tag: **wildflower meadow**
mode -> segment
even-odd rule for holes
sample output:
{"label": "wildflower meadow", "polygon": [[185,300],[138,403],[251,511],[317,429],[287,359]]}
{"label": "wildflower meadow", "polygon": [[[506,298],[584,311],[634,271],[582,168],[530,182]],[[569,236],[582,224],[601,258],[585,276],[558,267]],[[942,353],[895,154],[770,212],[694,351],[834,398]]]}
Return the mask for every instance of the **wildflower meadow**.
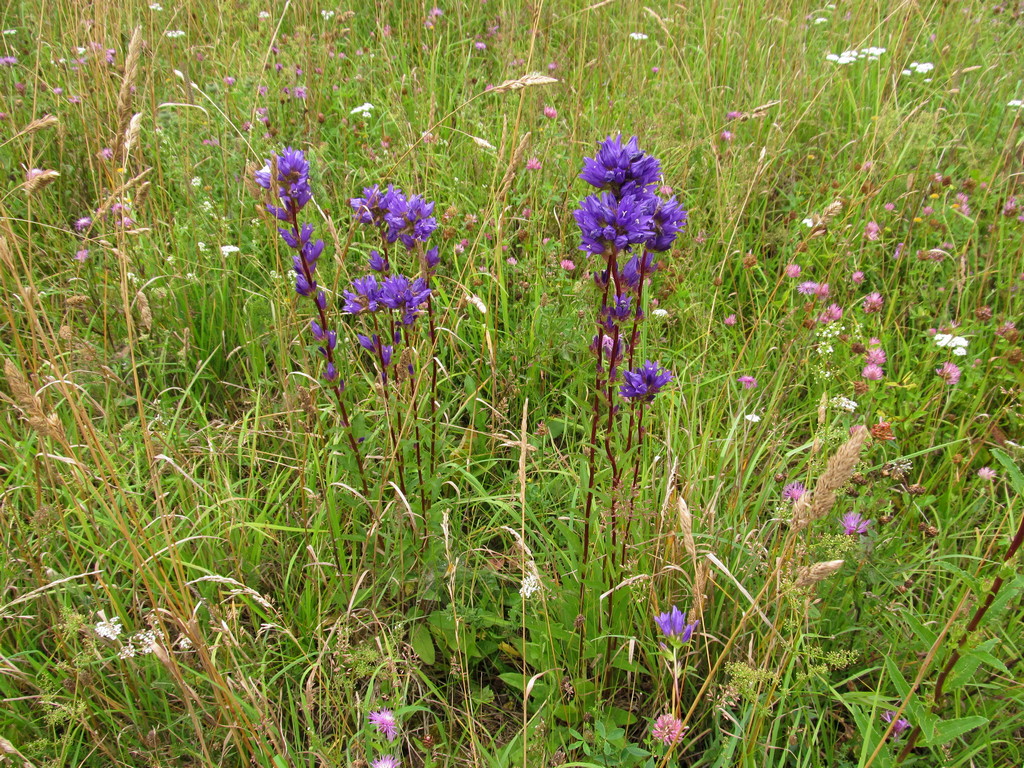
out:
{"label": "wildflower meadow", "polygon": [[0,350],[0,765],[29,767],[506,768],[670,768],[1018,768],[1024,764],[1024,10],[1021,2],[637,3],[630,0],[466,0],[411,2],[13,0],[0,8]]}

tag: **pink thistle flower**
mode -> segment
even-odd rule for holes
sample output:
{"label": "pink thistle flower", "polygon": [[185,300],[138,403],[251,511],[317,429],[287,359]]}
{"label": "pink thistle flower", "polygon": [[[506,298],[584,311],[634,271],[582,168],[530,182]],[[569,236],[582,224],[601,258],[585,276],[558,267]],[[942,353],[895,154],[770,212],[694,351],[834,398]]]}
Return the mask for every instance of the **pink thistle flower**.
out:
{"label": "pink thistle flower", "polygon": [[670,714],[663,714],[657,718],[652,728],[652,734],[653,738],[666,744],[671,745],[679,742],[685,730],[682,721]]}
{"label": "pink thistle flower", "polygon": [[233,86],[236,82],[236,78],[229,76],[223,78],[224,84],[229,87]]}
{"label": "pink thistle flower", "polygon": [[845,535],[866,534],[872,521],[864,518],[858,513],[851,512],[844,515],[841,521]]}
{"label": "pink thistle flower", "polygon": [[481,41],[474,43],[475,50],[482,51],[487,49],[487,44]]}
{"label": "pink thistle flower", "polygon": [[741,384],[744,389],[751,389],[757,387],[757,380],[753,377],[748,375],[737,377],[737,382]]}
{"label": "pink thistle flower", "polygon": [[996,477],[996,472],[988,466],[980,468],[977,472],[977,476],[981,479],[987,481],[993,481]]}
{"label": "pink thistle flower", "polygon": [[816,295],[819,288],[819,284],[812,281],[807,281],[800,283],[797,287],[797,292],[803,295],[811,296],[812,295]]}
{"label": "pink thistle flower", "polygon": [[723,321],[726,326],[735,326],[737,322],[736,314],[730,314]]}
{"label": "pink thistle flower", "polygon": [[[898,739],[905,731],[911,727],[910,722],[904,718],[898,718],[893,726],[892,735],[894,739]],[[884,713],[881,717],[884,722],[891,723],[895,715],[895,711],[889,710]]]}
{"label": "pink thistle flower", "polygon": [[108,147],[103,148],[97,153],[100,158],[107,160],[111,160],[113,157],[113,150]]}
{"label": "pink thistle flower", "polygon": [[786,266],[784,272],[785,276],[788,278],[794,279],[799,277],[801,272],[801,266],[795,263],[791,263]]}
{"label": "pink thistle flower", "polygon": [[881,380],[884,376],[884,372],[880,365],[871,363],[866,365],[862,370],[861,375],[863,379],[872,381]]}
{"label": "pink thistle flower", "polygon": [[939,368],[935,369],[937,375],[945,381],[947,385],[953,386],[959,382],[961,374],[960,368],[951,362],[946,362]]}
{"label": "pink thistle flower", "polygon": [[527,170],[537,170],[541,169],[541,163],[537,157],[533,157],[528,159],[525,166]]}
{"label": "pink thistle flower", "polygon": [[730,142],[733,140],[734,136],[732,132],[727,130],[723,130],[720,135],[721,140],[726,142]]}
{"label": "pink thistle flower", "polygon": [[879,348],[877,349],[872,349],[868,350],[865,356],[865,360],[866,364],[871,365],[880,366],[887,361],[887,356],[884,350]]}
{"label": "pink thistle flower", "polygon": [[868,314],[880,311],[882,308],[884,300],[882,296],[879,292],[873,292],[866,296],[863,305],[863,311]]}
{"label": "pink thistle flower", "polygon": [[397,723],[392,710],[386,708],[376,711],[370,712],[368,717],[370,724],[377,728],[389,741],[394,741],[397,737]]}
{"label": "pink thistle flower", "polygon": [[803,483],[797,481],[786,485],[783,489],[782,496],[783,500],[796,501],[800,499],[806,492],[806,488]]}
{"label": "pink thistle flower", "polygon": [[828,283],[822,283],[817,286],[815,293],[816,297],[823,299],[828,298],[830,291]]}
{"label": "pink thistle flower", "polygon": [[88,216],[84,216],[76,220],[73,225],[76,232],[81,232],[91,226],[93,222],[92,218]]}
{"label": "pink thistle flower", "polygon": [[88,249],[82,249],[77,251],[74,257],[75,260],[84,263],[88,257],[89,253]]}
{"label": "pink thistle flower", "polygon": [[400,764],[400,760],[391,755],[382,755],[371,762],[371,768],[398,768]]}

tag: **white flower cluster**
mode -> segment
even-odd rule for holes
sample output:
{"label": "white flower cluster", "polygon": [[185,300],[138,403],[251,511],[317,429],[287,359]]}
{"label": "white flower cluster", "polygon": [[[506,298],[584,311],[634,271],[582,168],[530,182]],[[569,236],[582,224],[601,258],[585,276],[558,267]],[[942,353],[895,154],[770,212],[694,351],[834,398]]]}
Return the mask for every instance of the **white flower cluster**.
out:
{"label": "white flower cluster", "polygon": [[519,593],[524,599],[528,599],[541,588],[541,583],[537,572],[534,570],[524,575]]}
{"label": "white flower cluster", "polygon": [[934,69],[934,64],[929,62],[912,62],[908,67],[901,72],[905,76],[915,74],[926,74],[930,72]]}
{"label": "white flower cluster", "polygon": [[966,338],[949,334],[936,334],[934,338],[936,344],[941,347],[948,347],[952,348],[952,354],[959,356],[963,356],[967,354],[966,348],[969,343]]}
{"label": "white flower cluster", "polygon": [[269,12],[264,10],[259,12],[258,17],[260,20],[269,19],[271,15]]}
{"label": "white flower cluster", "polygon": [[747,414],[744,418],[748,421],[752,423],[756,423],[761,421],[761,417],[753,412],[752,414]]}
{"label": "white flower cluster", "polygon": [[1008,102],[1007,105],[1008,107],[1017,108],[1024,108],[1024,100],[1020,99],[1015,99]]}
{"label": "white flower cluster", "polygon": [[165,37],[173,39],[183,37],[186,33],[182,30],[169,30],[165,33]]}
{"label": "white flower cluster", "polygon": [[376,107],[368,102],[354,108],[349,113],[353,115],[358,115],[364,118],[369,118],[371,111]]}
{"label": "white flower cluster", "polygon": [[163,6],[158,2],[154,2],[149,4],[149,8],[154,11],[158,12],[163,10]]}
{"label": "white flower cluster", "polygon": [[328,21],[335,16],[335,10],[321,10],[321,15],[325,21]]}
{"label": "white flower cluster", "polygon": [[148,629],[137,633],[130,638],[128,640],[119,652],[119,657],[123,659],[131,658],[140,655],[144,655],[152,653],[159,637],[162,641],[162,634],[154,629]]}
{"label": "white flower cluster", "polygon": [[854,412],[858,406],[858,402],[842,396],[838,396],[831,399],[829,403],[835,408],[849,412]]}
{"label": "white flower cluster", "polygon": [[858,50],[854,49],[844,51],[839,54],[830,53],[826,56],[826,60],[835,63],[843,65],[851,64],[859,60],[877,61],[881,55],[886,52],[886,48],[876,47],[869,47]]}
{"label": "white flower cluster", "polygon": [[819,380],[829,380],[835,378],[835,372],[831,364],[835,349],[834,342],[842,333],[846,332],[846,326],[841,321],[818,325],[814,335],[820,340],[813,348],[819,357],[812,371]]}
{"label": "white flower cluster", "polygon": [[233,245],[224,245],[220,247],[221,254],[225,257],[233,253],[236,253],[240,251],[240,247]]}
{"label": "white flower cluster", "polygon": [[116,640],[122,632],[122,627],[118,616],[110,620],[104,620],[97,623],[94,628],[96,633],[101,637],[108,640]]}
{"label": "white flower cluster", "polygon": [[638,32],[634,32],[629,35],[632,40],[639,41],[648,40],[648,35]]}

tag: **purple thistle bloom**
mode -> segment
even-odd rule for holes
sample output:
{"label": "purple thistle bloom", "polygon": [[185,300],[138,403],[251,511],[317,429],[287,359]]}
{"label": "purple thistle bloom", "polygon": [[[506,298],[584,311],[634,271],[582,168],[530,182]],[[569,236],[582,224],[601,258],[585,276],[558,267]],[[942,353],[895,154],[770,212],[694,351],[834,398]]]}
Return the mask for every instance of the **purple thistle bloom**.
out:
{"label": "purple thistle bloom", "polygon": [[397,737],[397,724],[392,710],[386,708],[369,713],[369,722],[379,730],[390,741],[394,741]]}
{"label": "purple thistle bloom", "polygon": [[841,521],[845,535],[866,534],[872,521],[864,518],[859,513],[851,512],[844,515]]}
{"label": "purple thistle bloom", "polygon": [[619,199],[610,193],[606,192],[600,195],[589,196],[582,201],[579,209],[573,213],[582,232],[580,249],[598,255],[606,254],[611,249],[622,251],[635,244],[644,243],[653,237],[652,216],[648,211],[647,201],[635,195],[628,194]]}
{"label": "purple thistle bloom", "polygon": [[91,226],[93,222],[92,218],[88,216],[85,216],[78,219],[74,222],[74,228],[76,232],[81,232]]}
{"label": "purple thistle bloom", "polygon": [[751,389],[757,387],[757,380],[753,377],[748,375],[737,377],[737,382],[741,384],[744,389]]}
{"label": "purple thistle bloom", "polygon": [[782,496],[784,500],[795,501],[799,500],[806,492],[806,489],[803,483],[797,481],[786,485],[783,489]]}
{"label": "purple thistle bloom", "polygon": [[371,762],[371,768],[399,768],[400,762],[398,759],[391,755],[382,755]]}
{"label": "purple thistle bloom", "polygon": [[826,309],[818,318],[818,323],[825,324],[837,321],[843,317],[843,308],[837,304],[834,303],[829,305]]}
{"label": "purple thistle bloom", "polygon": [[[911,727],[910,722],[906,719],[901,717],[895,721],[892,732],[893,739],[897,739],[901,737],[903,733]],[[889,710],[882,714],[881,718],[884,722],[889,723],[893,722],[896,712],[891,710]]]}
{"label": "purple thistle bloom", "polygon": [[612,192],[617,196],[622,196],[631,192],[641,191],[657,183],[661,170],[659,162],[639,149],[637,136],[632,137],[623,145],[621,134],[613,138],[609,136],[604,142],[600,143],[594,158],[585,158],[583,170],[578,177],[598,189]]}
{"label": "purple thistle bloom", "polygon": [[689,642],[699,622],[697,619],[687,625],[686,618],[687,614],[679,610],[677,606],[672,606],[672,611],[656,615],[655,622],[662,633],[666,638],[681,643]]}
{"label": "purple thistle bloom", "polygon": [[812,281],[807,281],[800,283],[797,287],[797,291],[802,295],[806,295],[808,296],[816,294],[819,288],[819,283]]}
{"label": "purple thistle bloom", "polygon": [[654,362],[647,360],[641,367],[623,373],[625,383],[621,386],[619,391],[621,396],[628,399],[635,399],[641,402],[651,402],[666,384],[673,379],[673,374],[667,370],[663,370]]}

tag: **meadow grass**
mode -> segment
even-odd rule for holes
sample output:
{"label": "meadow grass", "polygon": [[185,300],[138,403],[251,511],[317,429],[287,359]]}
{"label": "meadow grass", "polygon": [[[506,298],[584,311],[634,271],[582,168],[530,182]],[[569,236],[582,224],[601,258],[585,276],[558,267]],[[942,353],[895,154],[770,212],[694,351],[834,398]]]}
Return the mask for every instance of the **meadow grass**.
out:
{"label": "meadow grass", "polygon": [[[507,2],[310,4],[21,0],[0,9],[0,248],[5,405],[0,425],[0,761],[22,766],[420,766],[1020,766],[1024,761],[1020,560],[1024,449],[1024,134],[1024,8],[1010,3],[759,3]],[[600,259],[582,252],[574,211],[594,189],[577,177],[600,143],[621,133],[661,162],[660,193],[677,196],[689,220],[644,286],[632,368],[649,358],[674,376],[651,403],[629,403],[595,371]],[[400,362],[382,383],[380,353],[359,346],[356,333],[391,332],[376,315],[342,313],[343,297],[381,241],[357,220],[349,200],[388,182],[436,203],[431,304],[395,346]],[[288,146],[305,151],[313,196],[300,215],[326,243],[316,272],[339,343],[332,353],[345,387],[333,392],[309,329],[316,306],[296,293],[291,254],[254,173]],[[395,268],[414,273],[418,262],[394,246]],[[685,610],[686,635],[663,615]]]}

